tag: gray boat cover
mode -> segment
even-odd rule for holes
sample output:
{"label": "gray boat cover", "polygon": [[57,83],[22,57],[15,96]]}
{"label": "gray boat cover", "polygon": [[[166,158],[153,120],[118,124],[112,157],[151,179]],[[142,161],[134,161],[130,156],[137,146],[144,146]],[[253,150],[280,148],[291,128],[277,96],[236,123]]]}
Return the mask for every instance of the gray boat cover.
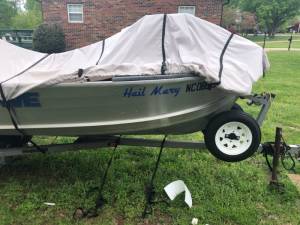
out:
{"label": "gray boat cover", "polygon": [[[207,82],[216,84],[220,88],[242,95],[247,95],[251,93],[253,83],[258,80],[269,66],[268,61],[263,49],[255,43],[232,33],[218,26],[188,14],[171,14],[167,15],[160,14],[143,17],[134,24],[124,29],[119,33],[103,41],[81,48],[62,53],[49,55],[24,49],[0,40],[0,66],[1,70],[0,81],[3,96],[7,100],[11,100],[36,87],[45,87],[56,84],[68,82],[80,82],[105,80],[115,76],[130,75],[186,74],[191,73],[205,77]],[[82,76],[78,75],[79,68],[83,70]]]}

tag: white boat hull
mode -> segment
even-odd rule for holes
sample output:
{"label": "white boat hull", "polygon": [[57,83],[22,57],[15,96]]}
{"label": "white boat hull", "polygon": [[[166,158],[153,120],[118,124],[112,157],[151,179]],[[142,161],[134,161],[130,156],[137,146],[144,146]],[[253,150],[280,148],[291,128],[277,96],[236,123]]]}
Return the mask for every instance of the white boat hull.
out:
{"label": "white boat hull", "polygon": [[[210,119],[216,114],[230,109],[236,100],[237,96],[216,88],[210,90],[204,89],[202,78],[190,76],[170,79],[159,79],[155,78],[131,80],[124,80],[62,84],[44,88],[34,89],[10,103],[14,109],[18,125],[27,135],[73,136],[124,134],[177,134],[190,133],[203,130]],[[0,109],[0,135],[18,135],[19,133],[12,124],[9,113],[3,105]]]}

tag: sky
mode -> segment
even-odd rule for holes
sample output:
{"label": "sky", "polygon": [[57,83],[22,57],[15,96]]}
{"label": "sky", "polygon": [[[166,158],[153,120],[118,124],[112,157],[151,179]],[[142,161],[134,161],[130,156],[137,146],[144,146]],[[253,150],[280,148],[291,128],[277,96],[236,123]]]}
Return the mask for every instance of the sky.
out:
{"label": "sky", "polygon": [[25,10],[25,6],[26,0],[20,0],[17,2],[19,7],[23,10]]}

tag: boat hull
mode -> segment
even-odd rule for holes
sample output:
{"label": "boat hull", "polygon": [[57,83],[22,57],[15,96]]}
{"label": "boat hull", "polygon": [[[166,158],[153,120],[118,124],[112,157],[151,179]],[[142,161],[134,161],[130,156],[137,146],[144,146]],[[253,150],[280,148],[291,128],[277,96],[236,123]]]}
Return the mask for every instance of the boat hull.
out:
{"label": "boat hull", "polygon": [[[236,100],[237,96],[216,88],[207,91],[202,78],[192,76],[170,79],[152,79],[122,80],[95,82],[61,84],[50,87],[34,89],[11,102],[13,106],[19,128],[25,131],[26,135],[73,136],[128,134],[179,134],[190,133],[203,130],[214,115],[230,109]],[[3,105],[0,109],[0,135],[18,135],[11,121],[7,110]]]}

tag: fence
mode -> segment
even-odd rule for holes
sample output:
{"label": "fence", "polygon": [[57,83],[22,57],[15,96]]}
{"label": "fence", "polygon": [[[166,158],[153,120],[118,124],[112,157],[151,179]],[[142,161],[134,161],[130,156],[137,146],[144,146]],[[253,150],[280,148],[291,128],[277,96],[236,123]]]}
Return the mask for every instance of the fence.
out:
{"label": "fence", "polygon": [[8,29],[6,30],[0,30],[0,38],[18,46],[29,49],[32,49],[33,47],[33,30],[16,30]]}
{"label": "fence", "polygon": [[269,50],[295,50],[300,51],[300,34],[298,33],[287,33],[283,34],[276,34],[275,37],[267,37],[269,36],[263,34],[257,35],[247,35],[249,36],[245,37],[253,41]]}

